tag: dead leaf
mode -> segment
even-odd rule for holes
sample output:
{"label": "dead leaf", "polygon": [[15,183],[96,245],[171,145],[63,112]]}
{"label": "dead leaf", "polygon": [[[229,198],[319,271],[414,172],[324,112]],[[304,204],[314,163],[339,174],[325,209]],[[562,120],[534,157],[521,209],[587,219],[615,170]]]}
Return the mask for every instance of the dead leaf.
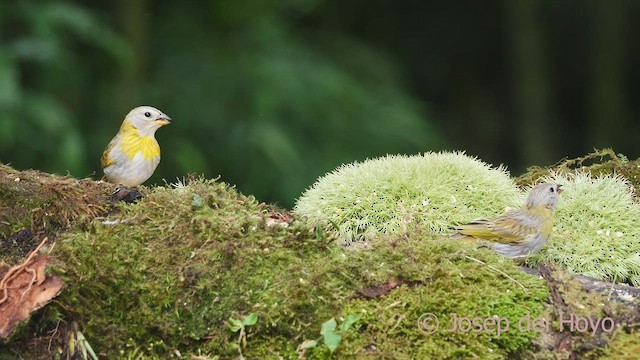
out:
{"label": "dead leaf", "polygon": [[47,277],[45,272],[46,266],[54,262],[51,258],[44,256],[33,259],[47,239],[45,238],[37,248],[29,254],[25,262],[8,269],[2,276],[0,283],[0,339],[7,339],[19,323],[28,319],[33,312],[41,308],[51,301],[64,288],[64,284],[60,278],[56,276]]}

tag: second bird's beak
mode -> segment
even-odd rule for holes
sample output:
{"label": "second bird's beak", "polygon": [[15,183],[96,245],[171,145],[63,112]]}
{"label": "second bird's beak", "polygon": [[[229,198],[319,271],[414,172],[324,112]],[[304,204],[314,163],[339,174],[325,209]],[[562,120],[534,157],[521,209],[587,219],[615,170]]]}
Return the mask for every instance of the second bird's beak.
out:
{"label": "second bird's beak", "polygon": [[165,116],[159,118],[154,121],[154,123],[160,126],[162,126],[167,125],[171,123],[171,118],[165,115]]}

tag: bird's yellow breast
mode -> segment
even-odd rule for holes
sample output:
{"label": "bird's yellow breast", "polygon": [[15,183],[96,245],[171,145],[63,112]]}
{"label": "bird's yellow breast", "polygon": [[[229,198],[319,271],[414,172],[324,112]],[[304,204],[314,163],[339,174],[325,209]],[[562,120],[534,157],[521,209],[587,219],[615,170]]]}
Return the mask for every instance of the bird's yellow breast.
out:
{"label": "bird's yellow breast", "polygon": [[160,155],[160,148],[158,143],[154,137],[150,136],[141,136],[138,130],[129,122],[125,121],[122,125],[120,132],[122,136],[120,143],[120,149],[128,158],[133,159],[139,152],[144,159],[149,159],[154,158]]}
{"label": "bird's yellow breast", "polygon": [[549,208],[545,206],[534,206],[536,207],[531,207],[526,210],[528,214],[529,214],[533,217],[537,218],[541,220],[540,227],[540,231],[544,237],[548,237],[552,233],[553,225],[553,211]]}

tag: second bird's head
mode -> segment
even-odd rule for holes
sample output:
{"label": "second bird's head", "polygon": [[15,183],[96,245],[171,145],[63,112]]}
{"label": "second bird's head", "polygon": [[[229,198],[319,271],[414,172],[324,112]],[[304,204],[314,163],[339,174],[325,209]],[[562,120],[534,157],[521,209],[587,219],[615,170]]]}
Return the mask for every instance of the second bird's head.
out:
{"label": "second bird's head", "polygon": [[156,108],[149,106],[141,106],[135,108],[129,112],[125,118],[125,122],[127,121],[137,129],[141,136],[150,136],[155,134],[156,130],[162,126],[170,124],[171,118]]}
{"label": "second bird's head", "polygon": [[526,205],[528,207],[544,206],[549,208],[554,209],[558,201],[559,193],[562,192],[562,185],[559,184],[543,183],[534,187],[530,192],[527,198]]}

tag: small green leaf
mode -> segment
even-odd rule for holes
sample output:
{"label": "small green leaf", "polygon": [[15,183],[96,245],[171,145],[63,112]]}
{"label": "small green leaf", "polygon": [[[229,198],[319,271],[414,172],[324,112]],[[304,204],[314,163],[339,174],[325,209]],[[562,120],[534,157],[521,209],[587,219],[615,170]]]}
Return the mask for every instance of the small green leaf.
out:
{"label": "small green leaf", "polygon": [[341,341],[341,335],[338,334],[332,331],[330,331],[324,334],[324,343],[329,349],[332,353],[336,350],[339,345]]}
{"label": "small green leaf", "polygon": [[315,340],[306,340],[298,347],[302,349],[307,349],[312,348],[317,346],[317,341]]}
{"label": "small green leaf", "polygon": [[330,332],[333,333],[337,325],[335,318],[331,318],[331,319],[322,324],[321,331],[320,330],[321,335],[325,335]]}
{"label": "small green leaf", "polygon": [[340,231],[340,225],[334,221],[330,219],[329,218],[329,223],[333,226],[336,231]]}
{"label": "small green leaf", "polygon": [[255,312],[248,315],[248,316],[244,318],[243,323],[246,326],[250,326],[255,325],[258,319],[258,314]]}
{"label": "small green leaf", "polygon": [[629,163],[629,160],[627,156],[621,153],[618,153],[617,156],[618,156],[621,163],[621,164],[625,164]]}
{"label": "small green leaf", "polygon": [[239,320],[235,319],[229,319],[230,323],[229,328],[233,331],[231,332],[236,332],[244,328],[244,327],[243,323]]}
{"label": "small green leaf", "polygon": [[344,332],[348,331],[350,327],[358,321],[360,320],[361,316],[362,315],[355,315],[351,314],[341,323],[340,328],[340,332]]}
{"label": "small green leaf", "polygon": [[86,350],[88,357],[86,358],[89,358],[93,360],[98,360],[98,358],[95,352],[92,348],[90,344],[86,339],[83,334],[79,331],[78,330],[77,335],[78,339]]}

